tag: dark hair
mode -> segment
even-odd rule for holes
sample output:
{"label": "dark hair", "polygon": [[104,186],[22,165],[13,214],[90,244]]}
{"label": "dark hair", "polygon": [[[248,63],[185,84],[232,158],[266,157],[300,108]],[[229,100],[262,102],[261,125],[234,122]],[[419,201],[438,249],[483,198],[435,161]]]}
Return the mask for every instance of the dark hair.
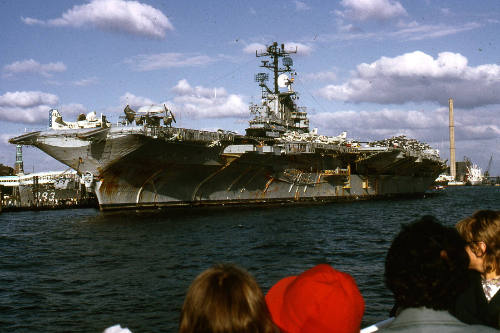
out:
{"label": "dark hair", "polygon": [[218,264],[206,270],[197,276],[189,288],[182,309],[179,329],[179,333],[271,333],[276,331],[266,304],[263,293],[254,278],[246,271],[232,264]]}
{"label": "dark hair", "polygon": [[397,305],[402,308],[425,306],[437,310],[447,310],[451,309],[458,294],[467,287],[466,274],[469,262],[468,256],[465,250],[465,242],[454,228],[444,227],[432,216],[425,216],[409,225],[403,225],[402,229],[393,241],[387,254],[385,265],[385,284],[393,292]]}
{"label": "dark hair", "polygon": [[457,230],[470,246],[473,251],[480,252],[478,242],[484,242],[486,245],[486,251],[484,255],[484,269],[486,273],[494,271],[498,274],[500,274],[500,211],[486,210],[480,210],[475,212],[472,216],[466,218],[457,223]]}

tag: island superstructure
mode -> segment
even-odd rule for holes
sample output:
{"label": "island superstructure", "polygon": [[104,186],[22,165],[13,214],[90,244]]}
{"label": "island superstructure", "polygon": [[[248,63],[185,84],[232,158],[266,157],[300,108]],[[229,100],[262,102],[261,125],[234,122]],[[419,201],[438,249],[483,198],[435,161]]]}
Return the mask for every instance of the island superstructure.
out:
{"label": "island superstructure", "polygon": [[177,206],[220,205],[240,205],[281,203],[286,204],[415,195],[423,194],[446,167],[436,150],[423,143],[404,137],[394,137],[386,140],[362,143],[347,139],[345,132],[335,137],[319,135],[316,130],[310,131],[306,108],[297,105],[297,94],[293,88],[295,72],[291,55],[297,51],[286,49],[284,45],[273,43],[264,52],[256,53],[265,72],[258,73],[255,78],[261,89],[261,103],[250,105],[251,119],[245,135],[229,131],[207,131],[174,127],[175,121],[174,113],[166,107],[145,107],[135,111],[127,105],[121,125],[112,125],[103,117],[99,118],[93,113],[81,116],[77,122],[65,122],[57,110],[50,110],[51,129],[44,131],[32,132],[11,139],[10,143],[34,146],[77,171],[84,178],[86,186],[96,193],[101,210],[151,208]]}

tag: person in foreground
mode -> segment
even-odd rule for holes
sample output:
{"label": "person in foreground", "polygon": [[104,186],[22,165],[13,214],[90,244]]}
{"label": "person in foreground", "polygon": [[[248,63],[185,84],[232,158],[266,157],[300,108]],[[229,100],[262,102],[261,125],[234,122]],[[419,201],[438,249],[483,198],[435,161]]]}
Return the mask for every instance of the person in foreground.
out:
{"label": "person in foreground", "polygon": [[234,265],[228,264],[218,264],[206,270],[196,277],[189,288],[182,308],[179,329],[179,333],[270,333],[279,332],[273,323],[266,305],[263,293],[254,278],[246,271]]}
{"label": "person in foreground", "polygon": [[277,282],[268,292],[266,296],[266,301],[273,320],[282,333],[321,333],[325,332],[348,333],[359,333],[361,321],[364,311],[364,301],[353,278],[349,274],[337,271],[327,264],[320,264],[298,275],[284,278]]}
{"label": "person in foreground", "polygon": [[458,297],[454,314],[462,321],[472,324],[481,324],[486,325],[500,329],[500,211],[485,210],[481,210],[459,222],[456,226],[458,231],[467,243],[466,249],[470,259],[469,271],[469,275],[471,283],[468,289]]}
{"label": "person in foreground", "polygon": [[448,312],[453,308],[458,294],[466,288],[468,283],[467,272],[469,261],[465,248],[465,241],[461,238],[456,229],[442,226],[433,216],[425,216],[419,220],[404,226],[392,243],[386,257],[385,268],[385,282],[388,289],[392,291],[398,308],[395,320],[379,331],[384,332],[488,332],[498,332],[492,328],[484,326],[464,324]]}

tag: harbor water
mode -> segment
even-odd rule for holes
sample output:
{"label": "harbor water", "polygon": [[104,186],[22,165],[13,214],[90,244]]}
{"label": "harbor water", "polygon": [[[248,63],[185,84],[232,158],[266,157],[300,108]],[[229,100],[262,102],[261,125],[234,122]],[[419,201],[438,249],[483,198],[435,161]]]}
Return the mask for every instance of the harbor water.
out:
{"label": "harbor water", "polygon": [[300,273],[316,264],[326,262],[338,269],[349,273],[355,278],[366,303],[363,326],[385,319],[393,304],[391,294],[384,286],[383,273],[385,254],[400,225],[414,220],[426,214],[433,214],[445,224],[452,226],[459,220],[479,209],[500,209],[500,187],[449,187],[441,193],[421,199],[362,201],[311,206],[174,210],[147,212],[132,211],[104,213],[94,209],[13,212],[0,214],[0,332],[101,332],[107,327],[118,324],[135,332],[175,332],[186,290],[197,274],[215,263],[232,262],[244,267],[254,276],[265,292],[281,278]]}

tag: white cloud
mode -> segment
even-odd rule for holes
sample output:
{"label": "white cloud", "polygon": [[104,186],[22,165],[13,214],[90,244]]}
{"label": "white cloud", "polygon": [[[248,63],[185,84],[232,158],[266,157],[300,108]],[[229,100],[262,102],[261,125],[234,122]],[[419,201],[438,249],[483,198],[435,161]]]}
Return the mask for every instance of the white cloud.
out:
{"label": "white cloud", "polygon": [[295,7],[296,11],[302,11],[309,10],[310,8],[305,2],[296,0],[293,2],[295,3]]}
{"label": "white cloud", "polygon": [[[214,97],[217,92],[217,88],[207,88],[200,86],[194,87],[193,89],[186,79],[181,79],[177,84],[172,90],[178,96],[195,96],[201,98],[210,98]],[[218,88],[218,96],[220,97],[227,96],[227,91],[223,88]]]}
{"label": "white cloud", "polygon": [[386,20],[407,15],[406,11],[400,2],[391,0],[342,0],[341,4],[345,9],[342,11],[336,11],[337,15],[341,17],[362,21],[374,19],[377,20]]}
{"label": "white cloud", "polygon": [[8,146],[12,145],[8,142],[9,139],[18,135],[20,134],[18,133],[15,133],[11,134],[0,134],[0,145]]}
{"label": "white cloud", "polygon": [[[443,159],[449,159],[449,148],[448,107],[440,107],[435,109],[406,110],[402,109],[384,109],[372,111],[349,111],[324,112],[310,115],[311,127],[318,127],[321,134],[337,135],[344,130],[348,132],[348,137],[363,140],[378,140],[392,136],[403,135],[423,141],[440,150],[440,154]],[[500,154],[500,147],[498,143],[500,139],[500,119],[496,107],[467,110],[460,108],[455,108],[455,127],[456,155],[458,160],[462,160],[462,156],[468,156],[476,163],[485,168],[491,155]],[[499,174],[500,167],[493,170],[493,174]]]}
{"label": "white cloud", "polygon": [[179,53],[160,53],[162,54],[140,55],[125,60],[125,63],[130,64],[136,71],[147,71],[171,68],[176,67],[202,66],[213,62],[216,60],[206,55],[190,55]]}
{"label": "white cloud", "polygon": [[87,86],[94,85],[99,82],[98,78],[96,77],[89,77],[91,78],[80,79],[82,80],[73,81],[73,84],[77,86]]}
{"label": "white cloud", "polygon": [[301,43],[291,42],[287,42],[289,43],[285,43],[285,50],[290,51],[297,51],[297,55],[309,55],[311,54],[313,50],[312,47]]}
{"label": "white cloud", "polygon": [[[500,137],[500,124],[490,124],[482,123],[484,124],[470,125],[466,125],[459,131],[463,132],[462,137],[471,140],[485,139],[498,138]],[[473,119],[477,121],[477,118]]]}
{"label": "white cloud", "polygon": [[323,71],[325,72],[308,73],[301,75],[301,78],[305,81],[334,81],[337,79],[337,75],[335,72],[331,71]]}
{"label": "white cloud", "polygon": [[26,17],[21,17],[21,19],[25,24],[32,25],[44,25],[45,23],[44,21],[37,19]]}
{"label": "white cloud", "polygon": [[65,64],[61,62],[42,64],[32,59],[27,60],[17,61],[10,64],[4,66],[3,70],[4,72],[4,76],[8,77],[20,73],[32,73],[39,74],[46,77],[50,77],[54,72],[65,72],[66,68]]}
{"label": "white cloud", "polygon": [[42,104],[50,105],[54,105],[58,103],[58,97],[55,95],[38,91],[17,91],[15,92],[8,92],[0,96],[0,106],[5,107],[22,107],[24,108],[36,106]]}
{"label": "white cloud", "polygon": [[447,16],[451,14],[451,12],[450,8],[441,8],[440,11],[443,15]]}
{"label": "white cloud", "polygon": [[473,67],[469,66],[467,58],[457,53],[445,52],[439,53],[437,59],[420,51],[416,51],[392,58],[384,57],[370,64],[365,63],[358,65],[356,70],[348,81],[340,85],[329,85],[319,90],[318,94],[326,99],[358,103],[359,102],[371,102],[385,104],[402,104],[408,102],[436,102],[446,106],[449,97],[454,98],[457,105],[461,107],[473,107],[492,104],[500,104],[500,95],[496,92],[500,91],[500,65],[490,64]]}
{"label": "white cloud", "polygon": [[[384,109],[373,111],[347,111],[325,112],[309,115],[313,126],[319,127],[331,135],[336,135],[344,130],[348,131],[349,136],[364,140],[376,140],[397,135],[404,135],[428,142],[448,142],[448,108],[441,107],[436,109],[424,110]],[[461,109],[455,109],[455,132],[457,141],[472,140],[494,140],[500,138],[500,118],[495,116],[495,111],[490,109],[468,111]]]}
{"label": "white cloud", "polygon": [[30,124],[47,122],[49,109],[53,108],[58,102],[58,97],[55,95],[38,91],[17,91],[15,92],[8,92],[0,96],[0,119],[4,121],[11,122],[25,123]]}
{"label": "white cloud", "polygon": [[[56,107],[59,102],[59,97],[53,94],[36,91],[17,91],[15,92],[8,92],[0,96],[0,120],[10,122],[29,124],[47,124],[49,110]],[[78,114],[87,112],[85,107],[80,104],[73,103],[71,104],[60,105],[59,109],[64,119],[69,119],[76,118]]]}
{"label": "white cloud", "polygon": [[155,102],[148,98],[137,96],[129,92],[128,92],[121,96],[120,99],[120,105],[124,107],[124,106],[128,105],[134,110],[139,108],[143,106],[157,104]]}
{"label": "white cloud", "polygon": [[246,53],[251,54],[255,54],[256,51],[260,53],[265,52],[267,49],[266,45],[259,43],[252,43],[245,46],[246,47],[242,50]]}
{"label": "white cloud", "polygon": [[61,17],[45,21],[32,18],[22,18],[23,22],[30,25],[43,25],[61,27],[79,27],[93,26],[103,30],[120,32],[156,38],[164,38],[167,30],[174,30],[173,26],[168,19],[160,10],[156,9],[149,5],[141,3],[137,1],[111,0],[93,0],[88,3],[83,5],[76,5],[71,9],[63,13]]}
{"label": "white cloud", "polygon": [[195,119],[200,118],[214,118],[237,117],[248,117],[248,108],[241,95],[230,94],[223,88],[209,88],[200,86],[192,87],[185,79],[180,81],[172,90],[176,95],[173,99],[171,106],[175,113],[186,117]]}
{"label": "white cloud", "polygon": [[88,111],[86,107],[81,104],[75,103],[71,103],[69,104],[65,104],[60,106],[59,110],[64,119],[65,120],[72,121],[76,121],[77,116],[81,114],[85,114],[89,112]]}
{"label": "white cloud", "polygon": [[242,96],[234,94],[230,94],[222,87],[208,87],[198,86],[194,87],[189,84],[187,80],[184,79],[179,81],[171,90],[173,97],[171,100],[159,102],[150,99],[146,97],[137,96],[129,92],[123,95],[120,99],[120,105],[123,107],[128,104],[132,109],[136,110],[143,106],[159,104],[164,104],[173,111],[177,120],[182,122],[191,119],[239,118],[248,117],[249,112],[247,104],[243,100]]}
{"label": "white cloud", "polygon": [[498,109],[494,108],[486,108],[470,111],[466,111],[459,109],[455,109],[454,113],[455,117],[455,132],[459,139],[475,140],[500,139],[500,118],[498,115]]}
{"label": "white cloud", "polygon": [[421,40],[438,38],[450,35],[452,35],[480,28],[482,25],[478,23],[466,23],[462,25],[450,26],[441,24],[437,25],[421,25],[413,21],[409,23],[399,23],[400,29],[394,32],[392,32],[387,36],[394,37],[404,40]]}
{"label": "white cloud", "polygon": [[374,39],[384,41],[389,40],[416,41],[434,39],[457,34],[481,28],[485,24],[474,22],[458,23],[454,25],[438,24],[420,24],[415,21],[407,21],[399,20],[396,24],[396,30],[390,30],[366,31],[361,28],[350,23],[346,23],[339,19],[337,22],[337,33],[322,34],[313,38],[318,42],[330,43],[333,42],[357,40],[370,40]]}
{"label": "white cloud", "polygon": [[448,123],[447,114],[442,112],[440,113],[432,111],[400,110],[383,109],[378,111],[349,111],[325,112],[311,115],[310,117],[313,124],[321,124],[321,127],[335,129],[339,132],[344,130],[351,131],[355,131],[352,134],[363,139],[379,139],[385,137],[403,134],[415,137],[424,132],[427,134],[431,133],[438,128],[446,128]]}

